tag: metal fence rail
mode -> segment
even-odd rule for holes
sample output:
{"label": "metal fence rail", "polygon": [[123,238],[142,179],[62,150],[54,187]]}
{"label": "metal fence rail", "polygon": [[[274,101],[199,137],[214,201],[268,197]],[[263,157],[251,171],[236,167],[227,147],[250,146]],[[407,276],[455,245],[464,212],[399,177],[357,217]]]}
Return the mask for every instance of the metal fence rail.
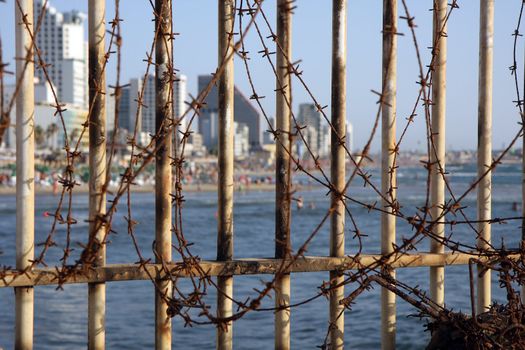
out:
{"label": "metal fence rail", "polygon": [[[52,268],[44,268],[36,269],[22,273],[15,271],[4,273],[0,279],[0,287],[14,287],[48,285],[107,282],[138,280],[149,280],[152,275],[159,278],[167,278],[168,274],[161,264],[147,264],[142,267],[135,264],[115,265],[109,264],[105,266],[78,272],[64,280],[59,281],[56,269]],[[304,273],[308,272],[357,270],[377,263],[388,264],[393,268],[425,267],[455,265],[467,265],[477,254],[473,252],[472,254],[456,253],[434,254],[430,253],[412,254],[405,254],[385,260],[382,255],[362,255],[358,258],[350,257],[320,257],[308,256],[295,260],[285,271],[292,273]],[[279,271],[284,260],[279,259],[263,258],[257,259],[240,259],[227,262],[219,261],[201,261],[198,268],[181,262],[174,262],[166,266],[168,271],[172,274],[179,277],[189,277],[194,275],[202,268],[210,276],[226,276],[268,274],[273,274]],[[479,257],[479,262],[489,262],[491,257]],[[520,259],[519,252],[508,256],[511,259]]]}
{"label": "metal fence rail", "polygon": [[[291,249],[291,173],[295,160],[292,153],[294,118],[292,111],[292,77],[298,77],[292,58],[291,44],[293,1],[277,0],[276,32],[273,36],[276,46],[276,129],[271,128],[277,143],[276,162],[275,259],[233,259],[233,219],[234,155],[233,149],[234,89],[233,57],[239,54],[239,44],[234,39],[236,11],[240,4],[233,0],[218,0],[218,68],[214,78],[218,84],[219,107],[219,166],[217,252],[217,261],[172,260],[172,163],[173,127],[177,124],[173,109],[173,85],[175,74],[171,39],[173,35],[172,2],[168,0],[155,0],[155,59],[149,58],[149,64],[155,65],[156,85],[156,133],[149,158],[155,160],[155,264],[141,259],[140,264],[105,265],[105,241],[110,229],[101,218],[107,218],[106,183],[107,178],[105,97],[106,93],[105,66],[107,62],[105,0],[89,0],[89,86],[90,90],[89,143],[90,182],[89,187],[89,246],[97,255],[87,264],[79,264],[66,273],[54,267],[44,268],[34,265],[34,96],[33,86],[34,64],[33,0],[16,0],[16,55],[27,59],[17,61],[16,75],[21,87],[17,97],[17,190],[16,269],[0,271],[0,287],[14,287],[16,294],[15,349],[31,349],[33,345],[33,286],[89,283],[89,349],[105,349],[105,283],[132,280],[153,280],[155,288],[155,349],[171,349],[171,317],[168,312],[174,277],[217,276],[217,349],[233,349],[233,275],[274,274],[273,286],[260,295],[275,291],[275,349],[289,349],[291,301],[290,273],[329,271],[330,324],[329,343],[331,349],[343,349],[346,271],[379,269],[395,280],[395,269],[411,267],[430,267],[430,295],[437,305],[443,305],[445,292],[444,277],[445,265],[468,265],[474,258],[483,274],[477,283],[477,310],[482,313],[491,303],[491,276],[481,264],[493,261],[497,256],[474,251],[468,252],[445,252],[445,216],[449,204],[445,202],[445,123],[447,22],[450,11],[446,0],[434,0],[433,54],[430,77],[421,76],[421,86],[432,85],[432,96],[422,97],[431,106],[430,145],[430,219],[433,238],[429,253],[407,253],[396,249],[396,222],[399,218],[396,195],[396,160],[399,144],[396,138],[396,92],[397,70],[398,0],[383,0],[383,34],[382,89],[380,101],[382,151],[381,170],[381,254],[371,255],[345,256],[345,220],[348,182],[345,168],[348,161],[359,165],[345,147],[346,119],[347,0],[333,0],[332,37],[331,141],[330,174],[331,196],[329,257],[303,256],[303,251],[294,256]],[[490,249],[492,145],[491,141],[493,34],[494,0],[480,0],[479,136],[478,159],[478,247],[482,250]],[[383,287],[381,296],[382,348],[395,349],[396,317],[396,293]],[[247,26],[255,26],[253,18],[260,13],[260,0],[248,11],[252,22]],[[121,196],[128,189],[132,179],[130,174],[125,186],[118,189]],[[510,259],[521,259],[521,254],[517,252],[505,256]],[[419,224],[424,225],[426,219],[419,218]]]}

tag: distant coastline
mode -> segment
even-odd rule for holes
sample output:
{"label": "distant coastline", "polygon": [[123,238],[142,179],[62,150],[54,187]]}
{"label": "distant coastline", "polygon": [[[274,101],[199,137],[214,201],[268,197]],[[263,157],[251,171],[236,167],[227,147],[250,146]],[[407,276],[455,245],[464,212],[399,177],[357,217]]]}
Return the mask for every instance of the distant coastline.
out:
{"label": "distant coastline", "polygon": [[[275,185],[266,183],[245,185],[236,184],[234,184],[236,192],[270,191],[275,191]],[[183,185],[183,192],[217,192],[217,185],[213,184],[203,184],[199,185],[193,184]],[[154,193],[154,186],[150,185],[144,185],[142,186],[132,186],[132,193]],[[35,189],[36,195],[48,195],[53,193],[53,189],[52,186],[41,186],[37,185]],[[16,195],[16,187],[12,186],[0,186],[0,196]],[[81,184],[83,185],[76,186],[73,191],[74,194],[87,194],[89,189],[87,184]],[[115,193],[119,189],[111,186],[107,193]],[[59,195],[62,189],[59,186],[57,195]]]}
{"label": "distant coastline", "polygon": [[[275,174],[267,169],[263,169],[256,171],[252,171],[245,169],[241,169],[239,174],[236,175],[234,186],[236,192],[263,191],[275,191],[275,186],[273,176]],[[199,184],[195,181],[195,176],[190,183],[183,183],[183,192],[188,192],[194,193],[203,192],[216,192],[217,190],[215,169],[204,169],[200,172],[206,174],[204,181]],[[60,168],[47,170],[47,173],[40,172],[39,174],[48,180],[36,184],[35,193],[38,195],[48,195],[53,193],[53,188],[52,181],[56,181],[56,174]],[[0,167],[0,196],[16,195],[16,190],[13,181],[5,181],[10,177],[9,173],[16,175],[15,171],[9,170],[8,174],[2,172]],[[138,184],[132,186],[132,193],[154,193],[153,176],[151,173],[146,173],[146,179],[139,179]],[[306,175],[298,178],[294,177],[295,190],[307,191],[321,186],[315,181],[311,181]],[[425,169],[420,158],[400,158],[398,164],[406,169]],[[476,161],[456,159],[448,161],[445,168],[459,166],[476,166]],[[89,190],[87,184],[83,182],[74,188],[74,194],[87,194]],[[506,157],[501,163],[505,165],[520,165],[522,160],[515,157]],[[370,158],[364,166],[368,170],[372,169],[379,170],[380,162]],[[117,185],[118,181],[112,180],[108,193],[115,193],[118,189]],[[348,164],[346,173],[350,174],[354,168],[352,165]],[[309,174],[319,175],[319,172],[315,170],[309,170]],[[63,187],[58,185],[58,195]],[[453,170],[448,176],[454,176]],[[4,175],[4,181],[1,180]],[[185,177],[185,181],[189,180]]]}

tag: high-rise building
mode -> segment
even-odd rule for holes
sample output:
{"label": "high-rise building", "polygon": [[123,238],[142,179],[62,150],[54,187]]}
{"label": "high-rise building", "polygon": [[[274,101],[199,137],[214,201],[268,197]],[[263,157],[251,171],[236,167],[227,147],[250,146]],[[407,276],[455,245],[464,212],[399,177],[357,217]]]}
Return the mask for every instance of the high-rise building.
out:
{"label": "high-rise building", "polygon": [[[132,133],[135,128],[135,121],[138,114],[139,119],[137,125],[138,131],[153,135],[155,132],[155,102],[156,96],[155,79],[155,75],[148,75],[146,79],[146,84],[144,88],[144,93],[142,99],[142,106],[137,115],[138,99],[143,87],[143,79],[136,78],[130,79],[129,84],[122,89],[119,104],[120,108],[119,113],[119,127],[127,130]],[[184,112],[184,102],[186,98],[186,83],[187,79],[185,75],[180,75],[178,80],[174,82],[174,112],[176,118]]]}
{"label": "high-rise building", "polygon": [[118,101],[119,110],[118,111],[118,128],[124,129],[128,131],[133,130],[133,127],[130,122],[130,112],[131,108],[130,103],[130,90],[129,86],[125,86],[127,87],[121,89],[120,93],[120,97]]}
{"label": "high-rise building", "polygon": [[346,146],[349,152],[352,152],[353,150],[353,141],[354,137],[353,132],[353,125],[349,122],[347,122],[346,125],[346,136],[345,140]]}
{"label": "high-rise building", "polygon": [[206,109],[201,111],[199,118],[199,132],[202,136],[202,142],[205,147],[210,151],[216,151],[218,148],[218,111],[216,110]]}
{"label": "high-rise building", "polygon": [[155,134],[155,103],[156,99],[155,77],[152,75],[148,75],[145,80],[144,93],[142,97],[142,107],[137,114],[139,95],[143,88],[144,80],[135,78],[130,80],[129,85],[130,93],[128,102],[130,107],[129,112],[130,131],[134,131],[137,116],[138,117],[137,126],[138,131],[147,133],[153,135]]}
{"label": "high-rise building", "polygon": [[[275,143],[274,136],[271,132],[270,133],[271,129],[267,122],[263,119],[263,145],[271,144]],[[270,122],[272,128],[275,129],[275,119],[273,118],[269,118],[269,124]]]}
{"label": "high-rise building", "polygon": [[[305,127],[303,133],[311,151],[312,151],[315,156],[325,156],[328,154],[322,154],[321,151],[326,151],[326,138],[325,131],[326,133],[325,125],[322,114],[316,108],[315,104],[307,103],[303,103],[299,105],[299,112],[297,116],[297,121],[301,127]],[[298,140],[299,143],[302,143],[302,140]]]}
{"label": "high-rise building", "polygon": [[[249,131],[249,137],[250,149],[255,150],[259,150],[261,147],[261,138],[260,115],[256,108],[251,104],[248,98],[243,95],[239,89],[235,87],[234,94],[234,118],[235,122],[242,123],[248,127]],[[208,124],[213,114],[218,114],[218,92],[216,86],[213,86],[205,101],[205,106],[200,110],[199,125],[199,132],[203,134],[203,140],[205,145],[210,149],[217,148],[217,144],[210,139],[206,139],[206,135],[203,131],[206,126],[203,124]],[[199,91],[205,89],[212,79],[212,75],[202,75],[198,77],[198,87]]]}
{"label": "high-rise building", "polygon": [[322,122],[323,120],[322,115],[316,108],[315,104],[309,103],[300,103],[299,106],[299,112],[297,118],[298,122],[303,126],[313,126],[317,131],[321,129]]}
{"label": "high-rise building", "polygon": [[249,155],[249,130],[248,126],[243,123],[234,122],[234,157],[239,159],[245,157]]}
{"label": "high-rise building", "polygon": [[325,124],[321,126],[320,135],[317,136],[319,137],[318,152],[320,157],[326,157],[330,155],[331,135],[331,130],[330,126],[326,123]]}
{"label": "high-rise building", "polygon": [[[305,128],[303,129],[303,133],[311,149],[316,156],[325,157],[329,156],[330,152],[331,138],[331,129],[324,119],[322,113],[317,110],[315,104],[307,103],[299,104],[299,112],[297,118],[298,123]],[[353,143],[353,129],[351,123],[347,122],[346,125],[346,146],[350,152],[352,151]],[[301,146],[302,141],[298,141],[298,146]],[[313,127],[317,132],[315,133],[311,130]],[[302,147],[304,151],[305,147]],[[303,157],[305,155],[303,151]]]}
{"label": "high-rise building", "polygon": [[[175,101],[174,106],[174,110],[175,118],[180,118],[187,108],[185,101],[187,97],[187,77],[181,74],[177,75],[177,79],[174,83],[174,99]],[[181,130],[185,130],[190,118],[191,118],[191,114],[188,114],[181,120],[180,127]],[[196,121],[192,122],[191,131],[197,131]]]}
{"label": "high-rise building", "polygon": [[317,157],[319,154],[319,145],[318,141],[319,131],[318,129],[311,125],[306,125],[302,130],[302,134],[305,140],[308,145],[308,149],[302,139],[298,138],[297,143],[298,141],[298,150],[300,157],[307,159],[307,158],[311,158],[312,154]]}
{"label": "high-rise building", "polygon": [[[84,23],[86,16],[78,11],[60,12],[53,7],[48,2],[40,30],[37,34],[37,46],[42,53],[45,63],[49,65],[46,69],[52,82],[56,87],[59,101],[68,104],[82,108],[86,108],[88,104],[87,50],[87,44],[84,38]],[[44,4],[43,0],[35,0],[35,19],[39,18]],[[35,75],[41,81],[46,81],[44,72],[41,68],[35,70]]]}
{"label": "high-rise building", "polygon": [[108,93],[106,95],[106,105],[105,103],[106,111],[106,129],[107,135],[111,135],[115,125],[115,101],[114,90],[112,89],[108,89]]}

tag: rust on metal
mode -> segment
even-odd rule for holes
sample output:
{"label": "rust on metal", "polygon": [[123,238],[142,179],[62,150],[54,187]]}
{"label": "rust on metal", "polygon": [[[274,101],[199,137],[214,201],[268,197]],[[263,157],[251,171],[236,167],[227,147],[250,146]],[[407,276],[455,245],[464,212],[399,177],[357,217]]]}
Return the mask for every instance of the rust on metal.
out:
{"label": "rust on metal", "polygon": [[[312,256],[295,259],[284,272],[292,273],[317,272],[336,270],[340,271],[355,270],[375,264],[384,265],[388,264],[394,268],[399,268],[459,265],[467,265],[473,257],[482,262],[488,262],[495,258],[486,256],[478,257],[476,251],[470,254],[462,253],[454,253],[436,254],[432,253],[404,254],[397,256],[393,256],[386,260],[380,255],[372,255],[364,254],[358,257],[347,256],[343,257],[318,257]],[[133,264],[122,265],[108,264],[108,265],[87,270],[81,269],[63,280],[59,280],[56,268],[41,268],[28,271],[24,273],[16,270],[4,273],[0,279],[0,288],[45,285],[53,285],[66,284],[126,281],[133,280],[148,280],[152,276],[162,279],[168,275],[162,264],[147,264],[143,265]],[[174,276],[185,278],[198,274],[201,270],[210,276],[220,276],[274,274],[279,271],[283,263],[282,259],[266,258],[258,259],[239,259],[228,261],[200,261],[198,266],[189,265],[182,262],[175,262],[165,265],[170,273]],[[519,260],[519,253],[509,254],[508,259]]]}
{"label": "rust on metal", "polygon": [[[234,108],[234,80],[233,57],[231,53],[233,49],[234,41],[233,35],[234,31],[235,5],[234,0],[218,0],[218,21],[219,25],[218,36],[218,66],[224,65],[224,70],[218,78],[218,91],[219,127],[218,138],[219,142],[218,163],[219,176],[218,193],[218,224],[217,247],[217,261],[230,261],[233,257],[233,204],[234,184],[233,180],[234,164],[233,138]],[[228,317],[232,315],[233,282],[233,276],[220,276],[217,281],[217,315],[219,319]],[[224,350],[233,349],[233,326],[231,322],[223,322],[217,328],[217,349]]]}
{"label": "rust on metal", "polygon": [[[447,46],[447,10],[448,4],[447,0],[435,0],[433,11],[433,50],[432,73],[432,94],[430,150],[431,177],[430,181],[431,191],[431,218],[439,223],[444,221],[445,193],[445,123],[446,99],[446,68]],[[445,279],[443,267],[430,267],[430,290],[431,298],[439,305],[444,306]],[[432,239],[430,243],[430,252],[435,253],[444,253],[444,245],[436,239]],[[440,239],[445,236],[445,225],[434,225],[433,234]]]}
{"label": "rust on metal", "polygon": [[[291,166],[290,152],[292,143],[291,127],[292,77],[289,73],[289,63],[292,53],[292,18],[291,3],[287,0],[278,0],[276,5],[277,17],[276,30],[278,47],[276,53],[276,128],[279,142],[276,142],[276,159],[275,163],[276,173],[275,208],[275,258],[285,259],[290,253],[291,249]],[[275,349],[285,350],[290,349],[290,308],[284,308],[290,304],[290,274],[284,274],[276,279],[275,298],[275,307],[280,308],[275,314]]]}
{"label": "rust on metal", "polygon": [[[155,254],[157,263],[164,263],[172,261],[172,241],[171,237],[172,223],[172,208],[170,195],[172,187],[172,172],[170,159],[172,144],[172,112],[173,104],[171,91],[172,87],[173,74],[171,44],[172,19],[171,0],[155,0],[157,39],[155,49],[155,64],[156,104],[155,108],[156,120],[156,131],[155,178]],[[157,350],[166,350],[171,349],[171,318],[168,313],[168,307],[167,298],[171,297],[172,284],[170,280],[157,281],[155,296],[155,346]]]}
{"label": "rust on metal", "polygon": [[[397,154],[396,127],[397,60],[397,0],[383,0],[383,35],[382,80],[383,86],[381,100],[382,104],[381,163],[381,190],[383,194],[382,205],[384,210],[381,214],[381,254],[388,254],[393,252],[396,238],[397,182],[396,158]],[[395,349],[396,329],[396,294],[386,288],[381,289],[381,314],[382,324],[381,339],[382,349]],[[395,279],[395,272],[392,268],[383,272]]]}
{"label": "rust on metal", "polygon": [[[89,116],[89,224],[90,242],[95,245],[92,249],[97,252],[94,261],[95,266],[104,266],[106,248],[103,243],[107,227],[98,223],[96,217],[103,217],[106,213],[106,193],[105,186],[107,166],[106,161],[106,107],[105,40],[106,25],[105,16],[105,0],[94,0],[89,2],[88,8],[89,44],[89,74],[88,78],[90,111]],[[88,349],[105,349],[105,312],[106,292],[105,283],[89,283],[88,288]]]}
{"label": "rust on metal", "polygon": [[[346,187],[346,158],[346,91],[347,33],[347,0],[334,0],[332,12],[332,58],[331,121],[332,125],[331,134],[331,144],[330,175],[333,188],[331,194],[331,203],[332,213],[330,219],[330,257],[343,257],[345,253],[345,199],[344,194]],[[342,349],[344,345],[344,305],[340,302],[344,297],[344,278],[340,271],[335,270],[330,272],[330,279],[332,286],[330,293],[330,345],[332,349]]]}
{"label": "rust on metal", "polygon": [[[477,161],[478,177],[482,178],[478,186],[477,199],[477,219],[480,220],[477,227],[479,236],[477,245],[480,250],[490,249],[491,237],[491,223],[484,221],[491,218],[492,186],[492,173],[490,166],[492,159],[492,114],[493,64],[494,18],[494,0],[480,0],[479,65],[478,98],[478,157]],[[491,298],[491,272],[478,265],[477,294],[477,313],[487,312],[492,303]]]}

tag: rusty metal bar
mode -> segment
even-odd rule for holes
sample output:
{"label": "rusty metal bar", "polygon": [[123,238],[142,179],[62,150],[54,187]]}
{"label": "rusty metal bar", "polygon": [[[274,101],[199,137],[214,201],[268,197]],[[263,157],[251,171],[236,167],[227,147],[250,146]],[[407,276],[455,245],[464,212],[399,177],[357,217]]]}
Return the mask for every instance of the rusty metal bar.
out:
{"label": "rusty metal bar", "polygon": [[[442,214],[445,202],[445,184],[442,171],[443,173],[445,169],[445,122],[446,100],[446,66],[447,46],[446,27],[447,5],[447,0],[434,0],[433,25],[433,41],[434,45],[433,50],[435,54],[432,75],[432,109],[431,134],[432,144],[430,153],[431,171],[431,214],[433,221],[440,217],[440,222],[444,221]],[[439,305],[444,305],[444,267],[430,267],[430,294],[432,299]],[[430,249],[432,253],[444,253],[444,246],[433,239],[430,244]],[[433,233],[439,237],[444,237],[445,233],[445,225],[441,224],[434,225]]]}
{"label": "rusty metal bar", "polygon": [[[345,150],[344,146],[346,133],[346,92],[347,16],[347,0],[333,0],[332,29],[332,59],[331,110],[331,121],[333,129],[331,131],[331,181],[333,188],[331,195],[331,207],[333,211],[330,220],[331,225],[330,244],[330,257],[343,257],[345,250],[345,209],[343,195],[345,188]],[[341,283],[345,280],[340,271],[330,271],[330,279],[333,288],[330,292],[330,349],[344,349],[344,306],[339,303],[344,297],[344,287]]]}
{"label": "rusty metal bar", "polygon": [[[234,68],[232,55],[235,11],[235,0],[218,0],[218,62],[219,66],[224,64],[224,70],[218,81],[219,135],[218,167],[219,173],[218,200],[218,225],[217,248],[217,261],[230,261],[233,257],[233,204],[234,182],[233,176],[234,168],[233,130],[234,116]],[[233,276],[218,277],[218,297],[217,312],[219,317],[227,317],[232,315]],[[217,327],[217,349],[224,350],[232,349],[233,343],[233,324],[229,322]]]}
{"label": "rusty metal bar", "polygon": [[[16,99],[16,167],[17,171],[16,192],[16,268],[20,270],[28,268],[34,258],[34,152],[35,148],[34,129],[35,125],[34,116],[34,80],[33,45],[29,31],[33,32],[33,0],[20,0],[15,2],[15,31],[16,53],[16,80],[20,85],[20,89]],[[34,291],[32,287],[26,288],[15,288],[15,349],[29,350],[33,348],[34,300]]]}
{"label": "rusty metal bar", "polygon": [[[285,258],[290,254],[291,244],[290,228],[291,224],[291,169],[290,154],[292,141],[290,132],[291,116],[291,74],[288,74],[288,62],[291,58],[292,21],[291,4],[288,0],[277,0],[277,40],[282,50],[277,49],[276,105],[276,125],[279,132],[279,141],[276,145],[276,186],[275,257],[280,258]],[[290,309],[286,308],[276,312],[274,325],[275,335],[275,349],[283,350],[290,349]],[[275,307],[282,307],[290,304],[290,274],[285,274],[276,280],[275,295]]]}
{"label": "rusty metal bar", "polygon": [[[172,52],[171,39],[172,21],[171,0],[155,0],[156,22],[154,27],[158,29],[155,53],[156,117],[157,151],[156,155],[155,184],[155,237],[156,263],[171,262],[172,256],[171,246],[172,210],[170,193],[172,186],[171,181],[172,177],[170,159],[172,144],[172,134],[169,129],[171,122],[173,104],[171,100],[171,79],[173,72],[171,61]],[[157,350],[166,350],[171,349],[171,319],[168,314],[167,297],[171,297],[172,285],[169,280],[158,280],[155,295],[155,346]]]}
{"label": "rusty metal bar", "polygon": [[[382,200],[382,206],[385,211],[381,213],[381,254],[389,254],[393,252],[396,239],[396,222],[395,209],[397,186],[395,161],[396,155],[396,119],[397,65],[397,0],[383,0],[383,56],[382,68],[383,72],[382,105],[382,167],[381,176],[382,192],[384,196]],[[381,288],[381,339],[382,349],[395,349],[396,337],[396,294],[385,288]],[[395,270],[385,271],[395,278]]]}
{"label": "rusty metal bar", "polygon": [[[201,271],[205,271],[208,276],[254,275],[265,274],[274,274],[282,266],[282,259],[264,258],[250,258],[227,261],[200,261],[199,268],[177,261],[166,265],[171,275],[183,278],[191,276],[198,276]],[[95,268],[75,274],[59,281],[64,284],[73,284],[93,282],[112,282],[138,280],[149,280],[150,276],[162,279],[166,274],[161,264],[146,264],[143,268],[137,264],[117,265],[113,264]],[[320,257],[310,256],[297,259],[287,271],[293,273],[318,272],[336,270],[354,270],[378,262],[383,256],[363,254],[356,258],[350,256],[338,257]],[[471,254],[450,252],[443,254],[423,253],[398,255],[385,262],[393,268],[403,268],[454,265],[467,265],[472,257],[484,262],[491,260],[486,256],[479,257],[476,251]],[[19,271],[6,271],[0,278],[0,288],[48,285],[58,285],[57,270],[53,267],[30,270],[24,274]],[[515,260],[520,258],[519,252],[508,257]]]}
{"label": "rusty metal bar", "polygon": [[[493,79],[493,50],[494,28],[494,0],[480,0],[479,76],[478,95],[478,176],[482,176],[489,168],[492,162],[492,101]],[[477,202],[477,219],[481,221],[478,225],[479,236],[478,241],[478,247],[481,249],[488,249],[491,238],[491,224],[483,221],[491,219],[491,195],[492,189],[491,180],[492,172],[490,172],[478,183]],[[489,309],[491,302],[491,273],[488,269],[477,281],[477,307],[478,313],[483,313]],[[478,276],[482,271],[482,267],[478,265]]]}
{"label": "rusty metal bar", "polygon": [[[522,143],[522,187],[521,210],[522,214],[521,227],[521,241],[520,248],[525,250],[525,150],[525,136],[523,133],[525,126],[525,115],[523,109],[520,109],[521,115],[520,114],[521,120],[522,137],[521,135]],[[522,285],[520,289],[521,290],[520,297],[522,304],[525,304],[525,285]],[[525,70],[523,73],[523,88],[522,92],[525,93]],[[518,93],[518,103],[520,99],[524,100],[522,96],[521,98]],[[525,68],[525,59],[523,65]],[[515,71],[513,74],[517,74]]]}
{"label": "rusty metal bar", "polygon": [[[521,248],[524,249],[525,247],[525,150],[525,135],[522,135],[522,191],[521,210],[522,214],[521,229]],[[521,286],[521,291],[520,298],[523,304],[525,304],[525,284]],[[521,110],[522,134],[525,127],[525,115],[523,110]],[[525,93],[525,69],[523,73],[523,93]],[[525,54],[524,56],[523,68],[525,66]],[[521,98],[518,96],[518,100]],[[521,97],[522,100],[524,97]]]}
{"label": "rusty metal bar", "polygon": [[[89,101],[91,108],[89,119],[89,215],[90,222],[89,227],[90,240],[94,241],[98,249],[95,264],[99,266],[105,265],[105,245],[101,245],[105,235],[106,226],[99,224],[97,219],[106,213],[106,198],[104,186],[106,178],[106,120],[105,95],[104,91],[106,87],[105,66],[105,0],[93,0],[88,2],[89,52],[89,71],[88,75],[89,91]],[[104,283],[89,283],[88,288],[88,349],[105,349],[105,312],[106,288]]]}

